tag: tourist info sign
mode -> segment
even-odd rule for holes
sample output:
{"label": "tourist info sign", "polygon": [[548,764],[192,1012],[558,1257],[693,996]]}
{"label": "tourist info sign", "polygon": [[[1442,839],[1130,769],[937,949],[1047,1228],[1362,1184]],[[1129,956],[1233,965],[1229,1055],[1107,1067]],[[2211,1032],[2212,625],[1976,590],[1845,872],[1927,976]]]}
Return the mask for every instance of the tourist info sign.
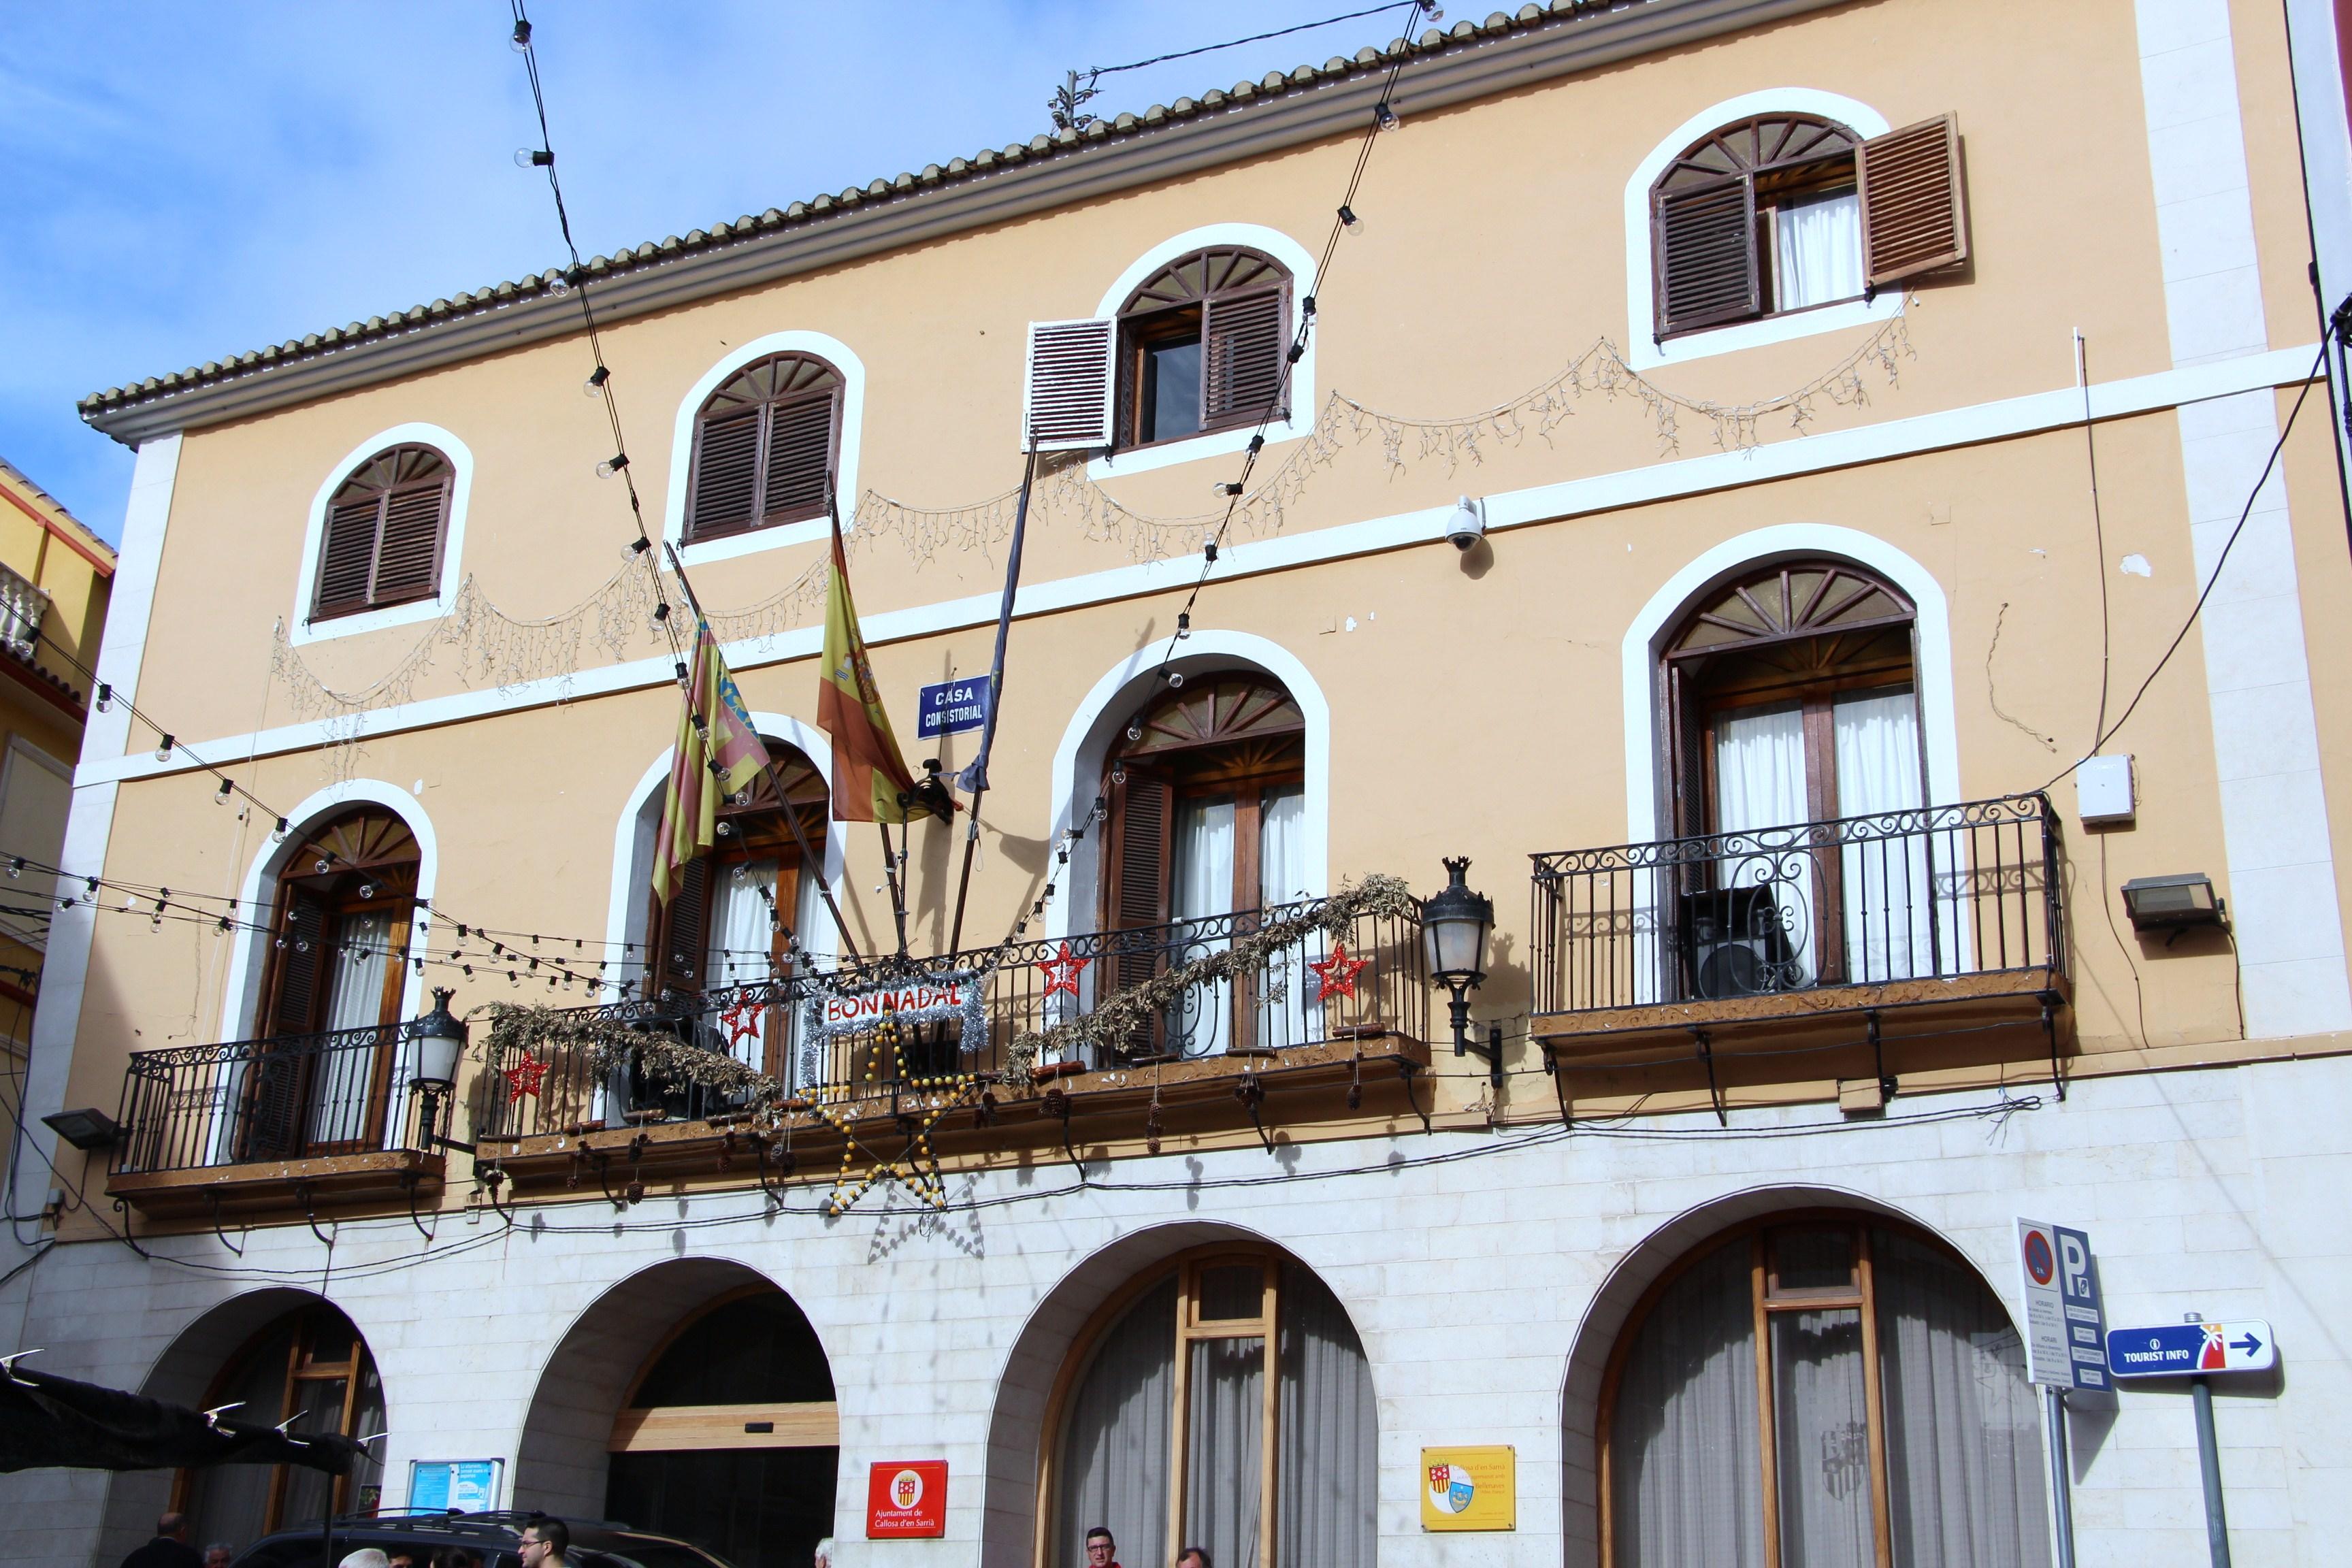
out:
{"label": "tourist info sign", "polygon": [[2103,1318],[2090,1246],[2084,1232],[2022,1218],[2018,1221],[2019,1261],[2025,1301],[2030,1381],[2049,1387],[2105,1389],[2109,1386],[2106,1354],[2103,1345]]}
{"label": "tourist info sign", "polygon": [[2105,1362],[2111,1374],[2119,1378],[2225,1372],[2269,1371],[2276,1363],[2271,1326],[2260,1319],[2231,1321],[2200,1321],[2110,1330],[2105,1337]]}

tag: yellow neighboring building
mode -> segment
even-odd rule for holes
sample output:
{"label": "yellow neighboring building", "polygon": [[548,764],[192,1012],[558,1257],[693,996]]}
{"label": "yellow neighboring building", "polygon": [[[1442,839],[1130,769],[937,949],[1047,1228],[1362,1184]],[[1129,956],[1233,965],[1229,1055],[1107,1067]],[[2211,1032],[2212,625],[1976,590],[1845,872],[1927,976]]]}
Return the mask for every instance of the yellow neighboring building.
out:
{"label": "yellow neighboring building", "polygon": [[91,695],[84,667],[92,662],[103,634],[116,552],[14,466],[0,458],[0,731],[5,731],[5,760],[0,760],[0,862],[11,874],[0,896],[0,1113],[13,1125],[20,1100],[32,1011],[47,943],[51,880],[38,868],[56,864],[62,848],[72,783]]}

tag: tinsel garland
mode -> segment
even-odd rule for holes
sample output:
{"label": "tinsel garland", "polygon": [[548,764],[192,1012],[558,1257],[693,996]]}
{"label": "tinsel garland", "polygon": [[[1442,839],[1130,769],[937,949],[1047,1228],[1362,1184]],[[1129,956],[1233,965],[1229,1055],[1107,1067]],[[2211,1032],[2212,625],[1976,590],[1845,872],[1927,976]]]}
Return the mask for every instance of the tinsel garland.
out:
{"label": "tinsel garland", "polygon": [[593,1082],[632,1068],[660,1088],[679,1090],[692,1084],[726,1094],[743,1094],[745,1110],[765,1110],[783,1098],[779,1081],[729,1055],[690,1045],[659,1030],[636,1026],[607,1016],[537,1005],[491,1003],[488,1009],[489,1018],[487,1059],[497,1069],[523,1052],[551,1061],[562,1052],[585,1065]]}
{"label": "tinsel garland", "polygon": [[1402,920],[1416,915],[1419,906],[1403,879],[1375,873],[1343,889],[1307,911],[1271,922],[1218,950],[1099,1002],[1093,1011],[1040,1031],[1024,1031],[1015,1036],[1001,1076],[1011,1088],[1027,1087],[1041,1056],[1092,1047],[1097,1051],[1121,1045],[1165,1013],[1187,990],[1258,971],[1288,948],[1315,933],[1343,937],[1360,916]]}

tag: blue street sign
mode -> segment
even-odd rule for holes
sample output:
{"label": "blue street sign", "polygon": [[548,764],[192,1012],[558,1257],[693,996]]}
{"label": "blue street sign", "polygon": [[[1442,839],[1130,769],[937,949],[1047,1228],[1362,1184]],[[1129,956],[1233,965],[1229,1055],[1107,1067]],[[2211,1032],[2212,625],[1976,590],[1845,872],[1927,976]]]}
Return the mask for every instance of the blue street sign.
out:
{"label": "blue street sign", "polygon": [[2269,1324],[2262,1320],[2228,1321],[2196,1321],[2111,1330],[2105,1339],[2106,1363],[2114,1377],[2135,1377],[2206,1373],[2268,1370],[2275,1363],[2275,1351]]}
{"label": "blue street sign", "polygon": [[927,739],[982,728],[987,714],[992,690],[990,677],[982,676],[921,687],[919,691],[918,739]]}
{"label": "blue street sign", "polygon": [[2021,1280],[2027,1310],[2026,1342],[2030,1382],[2045,1386],[2105,1389],[2108,1384],[2108,1373],[2100,1341],[2105,1324],[2090,1244],[2084,1232],[2022,1218],[2018,1222]]}

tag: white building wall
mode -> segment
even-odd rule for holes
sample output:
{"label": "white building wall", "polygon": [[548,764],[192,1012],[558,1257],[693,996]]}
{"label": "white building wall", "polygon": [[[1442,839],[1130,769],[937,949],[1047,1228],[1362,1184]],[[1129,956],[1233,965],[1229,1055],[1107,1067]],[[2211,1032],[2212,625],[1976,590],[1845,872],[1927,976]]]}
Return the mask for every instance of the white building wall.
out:
{"label": "white building wall", "polygon": [[[1066,1342],[1070,1300],[1055,1290],[1104,1247],[1150,1250],[1151,1227],[1218,1224],[1276,1241],[1318,1269],[1355,1317],[1379,1390],[1383,1568],[1591,1562],[1589,1385],[1631,1294],[1700,1232],[1766,1205],[1842,1197],[1907,1215],[1966,1252],[2015,1311],[2013,1221],[2021,1213],[2089,1230],[2115,1322],[2177,1321],[2183,1311],[2269,1316],[2278,1331],[2284,1375],[2226,1387],[2218,1402],[2233,1541],[2242,1564],[2336,1562],[2352,1437],[2352,1374],[2345,1351],[2352,1269],[2339,1194],[2352,1185],[2352,1065],[2337,1058],[2076,1082],[2063,1106],[2028,1085],[2006,1115],[1996,1095],[1904,1097],[1885,1122],[1840,1121],[1828,1108],[1657,1121],[1627,1129],[1459,1133],[1118,1162],[1080,1190],[1066,1164],[952,1182],[956,1200],[983,1204],[937,1216],[859,1210],[831,1223],[808,1212],[820,1190],[795,1189],[796,1211],[764,1218],[757,1192],[650,1200],[622,1215],[597,1199],[440,1225],[434,1258],[405,1218],[341,1225],[332,1254],[301,1225],[251,1233],[240,1260],[209,1233],[142,1242],[154,1263],[116,1242],[62,1247],[33,1273],[27,1334],[48,1371],[138,1388],[178,1335],[215,1305],[261,1287],[319,1287],[360,1326],[382,1367],[389,1409],[386,1505],[402,1501],[411,1458],[515,1458],[527,1410],[556,1343],[602,1294],[640,1270],[685,1256],[732,1258],[789,1290],[826,1343],[841,1405],[843,1454],[836,1517],[844,1568],[980,1563],[988,1439],[1009,1354]],[[2202,1523],[2188,1400],[2170,1386],[2084,1402],[2074,1428],[2081,1562],[2086,1566],[2202,1561]],[[0,1563],[112,1563],[136,1536],[100,1537],[107,1477],[40,1470],[0,1479]],[[1419,1448],[1473,1441],[1518,1447],[1518,1530],[1507,1535],[1430,1537],[1418,1526]],[[947,1542],[867,1543],[860,1536],[868,1463],[932,1456],[950,1461]],[[1018,1544],[993,1531],[985,1561],[1026,1563]],[[1251,1188],[1207,1184],[1281,1172],[1294,1179]],[[124,1500],[153,1497],[157,1483],[124,1478]]]}

